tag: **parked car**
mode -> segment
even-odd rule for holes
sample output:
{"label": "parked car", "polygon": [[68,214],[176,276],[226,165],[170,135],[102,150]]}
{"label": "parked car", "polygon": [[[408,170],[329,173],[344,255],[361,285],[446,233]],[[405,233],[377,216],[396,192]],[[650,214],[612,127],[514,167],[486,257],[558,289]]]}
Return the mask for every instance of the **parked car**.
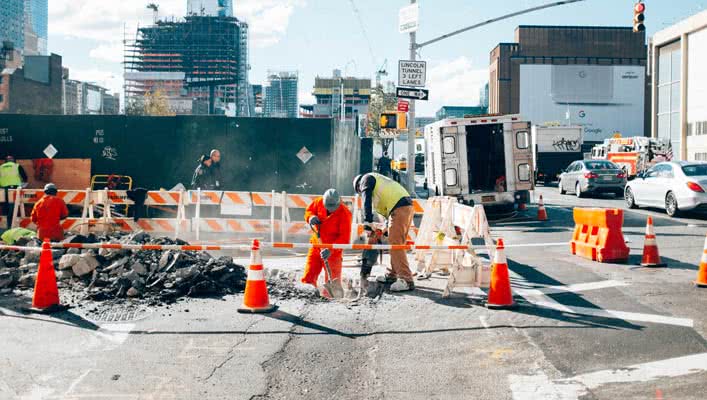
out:
{"label": "parked car", "polygon": [[672,217],[677,215],[682,211],[686,211],[698,209],[707,209],[707,167],[707,163],[676,161],[678,162],[664,162],[657,164],[644,172],[638,174],[636,178],[627,184],[624,195],[626,205],[630,208],[635,208],[641,206],[653,207],[665,209],[667,214]]}
{"label": "parked car", "polygon": [[577,197],[581,197],[585,194],[608,193],[613,193],[617,196],[622,196],[624,193],[624,188],[626,184],[626,173],[616,164],[612,162],[603,160],[582,160],[573,162],[561,173],[558,185],[560,194],[564,194],[570,191],[574,192]]}

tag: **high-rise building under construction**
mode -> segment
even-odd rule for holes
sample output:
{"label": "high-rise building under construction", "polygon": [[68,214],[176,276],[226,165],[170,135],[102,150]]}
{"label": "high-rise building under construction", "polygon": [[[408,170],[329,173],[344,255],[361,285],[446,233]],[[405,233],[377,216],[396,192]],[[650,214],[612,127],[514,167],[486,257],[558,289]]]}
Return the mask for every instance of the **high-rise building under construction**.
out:
{"label": "high-rise building under construction", "polygon": [[[233,10],[229,7],[216,9],[216,15],[190,13],[182,20],[157,20],[154,25],[138,28],[134,40],[126,40],[125,53],[125,85],[126,107],[133,102],[143,100],[148,93],[160,93],[166,97],[170,110],[177,114],[196,114],[208,109],[209,114],[225,114],[235,116],[250,116],[248,73],[248,25],[231,16],[219,15],[218,10]],[[230,5],[230,1],[213,0],[213,3]],[[208,0],[197,3],[210,4]],[[189,1],[189,6],[196,2]]]}

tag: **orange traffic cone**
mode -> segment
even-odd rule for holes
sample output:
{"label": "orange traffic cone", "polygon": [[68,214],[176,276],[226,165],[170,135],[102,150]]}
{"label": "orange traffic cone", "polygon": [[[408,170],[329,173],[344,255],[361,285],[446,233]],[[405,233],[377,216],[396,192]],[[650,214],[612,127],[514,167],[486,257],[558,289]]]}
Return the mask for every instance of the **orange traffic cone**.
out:
{"label": "orange traffic cone", "polygon": [[61,307],[55,273],[51,248],[49,241],[45,240],[42,246],[42,250],[40,256],[40,261],[33,294],[32,307],[28,310],[33,312],[48,313],[59,311],[67,307]]}
{"label": "orange traffic cone", "polygon": [[507,262],[504,252],[504,244],[502,239],[499,238],[492,265],[490,285],[486,307],[493,309],[506,309],[515,307],[516,305],[514,301],[509,278],[509,274]]}
{"label": "orange traffic cone", "polygon": [[667,265],[660,262],[660,258],[655,234],[652,217],[649,216],[647,220],[645,239],[641,265],[647,267],[664,267]]}
{"label": "orange traffic cone", "polygon": [[544,204],[542,195],[539,196],[538,208],[537,219],[540,221],[544,221],[548,220],[548,218],[546,210]]}
{"label": "orange traffic cone", "polygon": [[237,311],[241,313],[268,313],[274,311],[276,307],[270,304],[265,278],[264,269],[260,252],[260,244],[257,239],[253,241],[251,252],[251,258],[248,272],[243,304]]}
{"label": "orange traffic cone", "polygon": [[707,238],[706,238],[700,263],[699,268],[698,275],[696,281],[693,283],[698,287],[704,288],[707,287]]}

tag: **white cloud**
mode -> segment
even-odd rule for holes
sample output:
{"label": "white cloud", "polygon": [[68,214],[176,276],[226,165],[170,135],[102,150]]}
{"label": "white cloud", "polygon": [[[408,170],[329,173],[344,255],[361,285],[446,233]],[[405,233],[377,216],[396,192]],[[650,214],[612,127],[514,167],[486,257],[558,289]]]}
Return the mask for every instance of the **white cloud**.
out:
{"label": "white cloud", "polygon": [[473,106],[478,104],[480,88],[489,80],[489,73],[487,68],[475,69],[470,58],[463,56],[454,59],[428,63],[427,80],[431,101],[422,101],[416,102],[416,116],[433,116],[437,110],[443,106]]}
{"label": "white cloud", "polygon": [[[145,0],[98,1],[94,0],[51,0],[49,4],[49,12],[50,28],[52,33],[73,38],[93,40],[99,42],[98,46],[90,52],[90,57],[115,62],[122,59],[122,41],[125,31],[128,37],[134,36],[136,27],[152,24],[153,18],[152,11],[147,9]],[[249,24],[251,39],[251,46],[260,48],[270,46],[279,42],[286,33],[289,21],[296,8],[305,6],[304,0],[236,0],[234,5],[236,16]],[[186,0],[158,0],[160,18],[180,18],[186,14]]]}
{"label": "white cloud", "polygon": [[298,101],[300,105],[312,104],[316,104],[316,99],[312,93],[311,90],[300,90],[298,93]]}
{"label": "white cloud", "polygon": [[95,83],[108,89],[112,93],[118,93],[122,92],[123,80],[122,74],[115,74],[111,71],[99,69],[82,69],[69,66],[70,74],[70,79],[79,80],[83,82]]}

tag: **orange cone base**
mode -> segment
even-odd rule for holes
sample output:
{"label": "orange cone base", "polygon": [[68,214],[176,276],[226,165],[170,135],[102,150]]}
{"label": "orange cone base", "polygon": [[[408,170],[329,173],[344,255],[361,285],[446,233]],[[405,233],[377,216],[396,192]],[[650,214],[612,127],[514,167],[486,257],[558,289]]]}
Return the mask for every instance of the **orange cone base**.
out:
{"label": "orange cone base", "polygon": [[644,267],[659,268],[667,267],[667,264],[665,263],[645,263],[643,262],[639,264]]}
{"label": "orange cone base", "polygon": [[65,311],[69,309],[70,307],[66,305],[56,304],[46,308],[28,307],[22,310],[28,313],[45,314],[51,314]]}
{"label": "orange cone base", "polygon": [[265,307],[248,307],[244,305],[238,308],[237,311],[240,313],[249,313],[253,314],[260,313],[269,313],[275,311],[277,308],[277,306],[271,304]]}
{"label": "orange cone base", "polygon": [[703,288],[707,288],[707,282],[703,282],[705,283],[695,281],[694,283],[696,287]]}
{"label": "orange cone base", "polygon": [[513,300],[508,304],[492,304],[487,302],[485,305],[486,308],[494,310],[511,309],[516,309],[518,305]]}

